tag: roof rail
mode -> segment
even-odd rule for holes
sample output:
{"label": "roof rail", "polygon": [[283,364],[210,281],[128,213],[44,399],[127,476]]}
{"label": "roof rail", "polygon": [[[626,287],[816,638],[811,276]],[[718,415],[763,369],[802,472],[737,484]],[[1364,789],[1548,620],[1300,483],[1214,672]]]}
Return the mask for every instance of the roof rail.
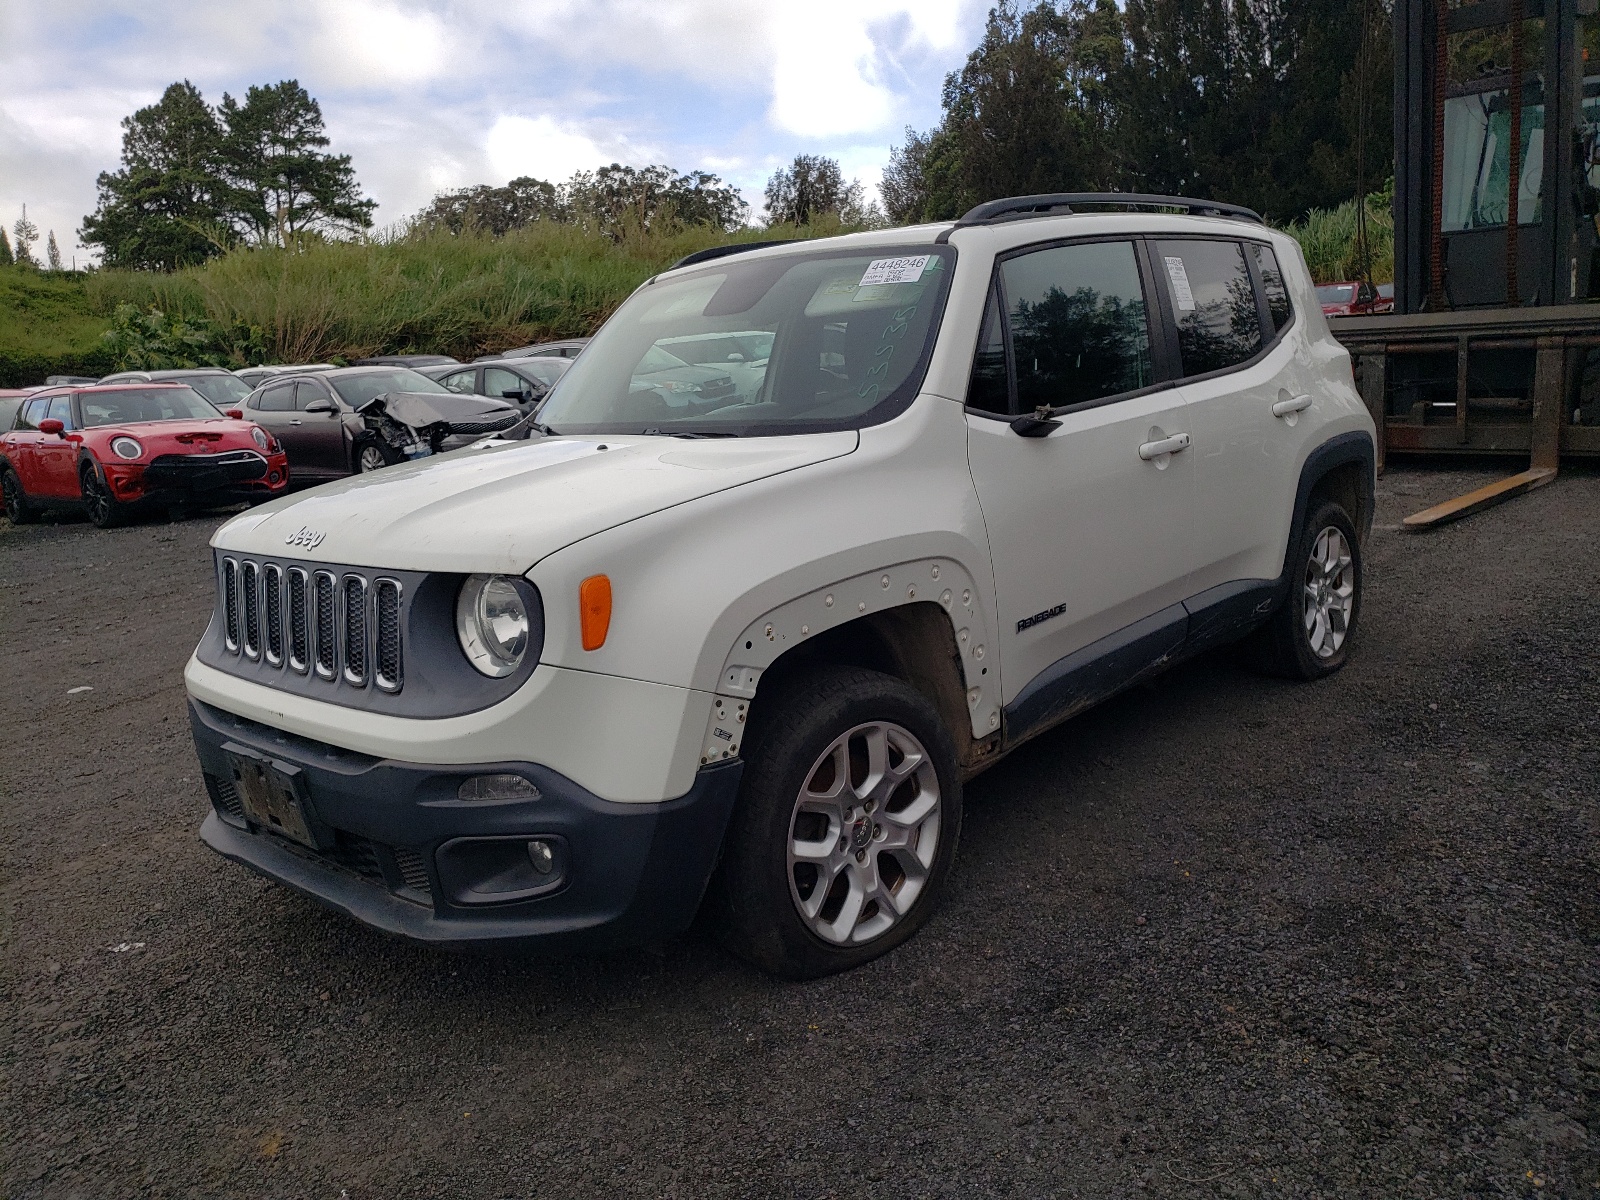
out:
{"label": "roof rail", "polygon": [[1245,207],[1214,201],[1164,195],[1112,192],[1108,193],[1060,193],[1008,198],[988,202],[972,208],[955,223],[955,228],[1048,215],[1073,214],[1078,206],[1141,208],[1176,208],[1190,215],[1232,218],[1260,224],[1264,223],[1259,213]]}
{"label": "roof rail", "polygon": [[739,243],[715,247],[689,254],[672,264],[667,271],[761,248],[790,244],[801,239],[779,239],[762,241]]}

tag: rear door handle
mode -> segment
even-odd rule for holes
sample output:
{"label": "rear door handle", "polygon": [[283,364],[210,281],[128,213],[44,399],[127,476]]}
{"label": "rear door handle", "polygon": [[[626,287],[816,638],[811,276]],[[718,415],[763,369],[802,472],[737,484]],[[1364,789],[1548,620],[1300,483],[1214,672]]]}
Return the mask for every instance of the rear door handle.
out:
{"label": "rear door handle", "polygon": [[302,425],[304,420],[296,418],[290,420],[289,424],[296,426]]}
{"label": "rear door handle", "polygon": [[1180,452],[1190,446],[1190,436],[1185,433],[1179,433],[1160,440],[1148,442],[1140,445],[1138,451],[1140,458],[1149,461],[1164,455]]}
{"label": "rear door handle", "polygon": [[1309,408],[1313,403],[1313,397],[1308,393],[1290,398],[1281,400],[1273,404],[1271,410],[1274,416],[1282,418]]}

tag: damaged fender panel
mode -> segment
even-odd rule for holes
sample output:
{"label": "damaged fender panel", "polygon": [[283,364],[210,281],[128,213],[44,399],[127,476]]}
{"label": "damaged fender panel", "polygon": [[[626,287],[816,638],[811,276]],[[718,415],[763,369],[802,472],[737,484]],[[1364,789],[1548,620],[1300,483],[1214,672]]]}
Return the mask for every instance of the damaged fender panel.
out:
{"label": "damaged fender panel", "polygon": [[[763,673],[786,651],[816,635],[862,617],[909,604],[934,602],[948,615],[960,657],[973,738],[988,738],[1000,729],[1000,678],[991,621],[980,604],[977,585],[958,562],[944,557],[909,561],[852,577],[812,591],[757,618],[744,629],[723,664],[717,688],[716,704],[754,699]],[[715,717],[707,739],[708,752],[717,727]]]}

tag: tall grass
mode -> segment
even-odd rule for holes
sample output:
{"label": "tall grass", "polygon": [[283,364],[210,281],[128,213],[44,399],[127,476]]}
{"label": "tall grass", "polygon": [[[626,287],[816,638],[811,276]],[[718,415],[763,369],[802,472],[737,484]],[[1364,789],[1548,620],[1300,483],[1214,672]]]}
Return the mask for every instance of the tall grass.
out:
{"label": "tall grass", "polygon": [[499,238],[479,234],[417,233],[369,242],[312,244],[297,250],[243,250],[172,275],[106,271],[89,280],[90,299],[98,311],[108,314],[121,302],[208,319],[243,342],[253,327],[274,361],[300,362],[398,352],[435,352],[465,358],[547,338],[590,334],[643,280],[691,252],[730,242],[818,236],[839,232],[837,227],[747,230],[730,235],[700,227],[648,231],[630,228],[617,240],[570,225],[539,223]]}
{"label": "tall grass", "polygon": [[[1363,279],[1366,274],[1358,235],[1357,204],[1353,199],[1331,210],[1313,209],[1302,220],[1284,225],[1284,230],[1299,241],[1314,279],[1318,283]],[[1391,197],[1374,193],[1366,198],[1368,258],[1372,283],[1392,283],[1394,272],[1394,232]]]}

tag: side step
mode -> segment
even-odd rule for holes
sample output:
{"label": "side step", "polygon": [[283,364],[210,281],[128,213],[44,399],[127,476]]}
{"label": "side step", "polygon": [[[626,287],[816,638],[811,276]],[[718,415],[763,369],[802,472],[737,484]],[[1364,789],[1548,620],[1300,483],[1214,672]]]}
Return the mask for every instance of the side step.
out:
{"label": "side step", "polygon": [[1404,518],[1401,525],[1407,532],[1422,532],[1475,513],[1550,483],[1558,473],[1554,467],[1535,467],[1467,493]]}

